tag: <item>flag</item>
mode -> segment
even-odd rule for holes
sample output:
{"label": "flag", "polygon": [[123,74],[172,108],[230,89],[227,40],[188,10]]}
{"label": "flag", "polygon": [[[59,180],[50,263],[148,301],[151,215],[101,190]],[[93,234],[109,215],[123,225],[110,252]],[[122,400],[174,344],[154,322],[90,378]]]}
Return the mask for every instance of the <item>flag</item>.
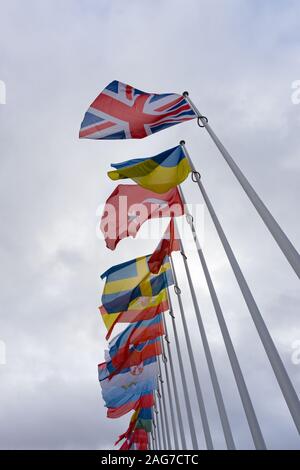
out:
{"label": "flag", "polygon": [[115,419],[123,416],[129,412],[137,408],[142,401],[142,400],[146,400],[147,406],[153,406],[154,402],[153,397],[153,392],[150,393],[141,395],[140,399],[139,399],[134,402],[130,402],[120,406],[113,408],[108,408],[107,413],[107,417],[113,419]]}
{"label": "flag", "polygon": [[165,333],[162,318],[162,314],[160,314],[149,320],[144,320],[134,323],[130,325],[123,331],[110,341],[109,346],[109,356],[116,365],[116,361],[114,359],[117,354],[119,358],[128,355],[128,352],[130,345],[138,345],[145,342],[156,338],[163,335]]}
{"label": "flag", "polygon": [[105,379],[110,375],[118,373],[124,369],[139,364],[144,359],[160,354],[160,347],[157,343],[156,339],[165,333],[161,314],[150,320],[144,320],[128,326],[125,330],[118,334],[109,344],[109,348],[106,352],[106,367],[99,376],[100,381]]}
{"label": "flag", "polygon": [[166,256],[170,256],[173,251],[180,251],[180,244],[178,239],[175,235],[174,219],[172,218],[165,232],[163,237],[158,246],[149,259],[148,263],[150,271],[153,273],[158,273],[164,260]]}
{"label": "flag", "polygon": [[119,351],[111,358],[108,351],[106,351],[105,361],[106,359],[106,368],[102,370],[99,376],[100,381],[110,378],[120,373],[124,370],[129,368],[138,366],[144,361],[155,356],[161,355],[162,351],[160,338],[155,338],[139,344],[137,345],[132,345],[125,351],[124,349]]}
{"label": "flag", "polygon": [[191,170],[189,163],[180,144],[153,157],[147,158],[142,158],[131,160],[116,164],[110,164],[117,170],[109,171],[108,175],[112,180],[116,180],[130,178],[142,187],[158,193],[164,193],[175,187],[184,181],[187,177]]}
{"label": "flag", "polygon": [[105,325],[108,331],[106,337],[107,341],[110,337],[114,327],[118,323],[133,323],[142,320],[150,319],[163,312],[169,310],[169,306],[168,302],[167,293],[164,288],[158,295],[150,297],[143,296],[135,299],[128,305],[128,310],[115,313],[108,313],[102,304],[99,308],[100,312]]}
{"label": "flag", "polygon": [[[137,402],[141,397],[150,393],[156,389],[157,387],[158,365],[156,355],[142,362],[136,366],[132,366],[122,371],[118,374],[100,381],[103,399],[107,408],[116,409],[128,405],[127,408],[133,409]],[[109,374],[106,363],[98,365],[99,375],[100,376]]]}
{"label": "flag", "polygon": [[181,95],[171,93],[165,94],[158,94],[148,93],[141,91],[121,82],[114,80],[97,97],[90,106],[85,115],[79,133],[79,138],[100,139],[117,139],[142,138],[173,125],[196,118],[197,116],[185,98]]}
{"label": "flag", "polygon": [[[130,443],[130,439],[135,428],[135,427],[138,417],[140,409],[138,407],[134,412],[130,420],[130,422],[128,428],[124,433],[119,436],[117,441],[115,443],[115,447],[121,440],[126,439],[126,441],[129,441],[128,444]],[[123,446],[125,444],[124,442]]]}
{"label": "flag", "polygon": [[133,437],[132,442],[136,444],[136,450],[147,450],[148,448],[148,435],[146,431],[142,428],[138,429],[136,428],[133,433]]}
{"label": "flag", "polygon": [[159,272],[156,274],[151,273],[149,269],[148,262],[150,255],[146,255],[115,266],[114,266],[101,275],[102,279],[106,278],[106,282],[104,288],[102,296],[102,303],[106,311],[110,313],[116,313],[127,310],[131,302],[139,297],[152,297],[157,295],[168,286],[174,284],[171,268],[168,257],[164,261]]}
{"label": "flag", "polygon": [[139,398],[135,401],[125,403],[122,405],[115,407],[111,407],[107,409],[107,417],[113,419],[121,417],[133,410],[135,410],[140,407],[152,407],[154,404],[153,392],[149,392],[151,393],[145,393],[141,394]]}
{"label": "flag", "polygon": [[147,408],[141,408],[139,411],[137,418],[136,425],[136,429],[142,428],[143,429],[147,432],[151,432],[152,428],[153,414],[153,409],[154,408],[151,407]]}
{"label": "flag", "polygon": [[106,202],[101,220],[100,227],[105,239],[106,245],[109,249],[114,250],[119,242],[121,240],[129,236],[135,237],[142,224],[149,219],[154,218],[177,216],[184,215],[184,205],[181,199],[178,189],[174,188],[163,194],[158,195],[150,190],[145,189],[140,186],[131,184],[129,185],[118,185]]}

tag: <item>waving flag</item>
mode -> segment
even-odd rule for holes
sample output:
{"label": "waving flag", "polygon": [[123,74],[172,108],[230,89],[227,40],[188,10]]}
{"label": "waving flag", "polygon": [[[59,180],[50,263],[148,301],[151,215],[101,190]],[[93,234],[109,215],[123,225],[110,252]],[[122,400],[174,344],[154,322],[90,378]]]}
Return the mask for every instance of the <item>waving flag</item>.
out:
{"label": "waving flag", "polygon": [[153,409],[154,408],[151,407],[147,408],[141,408],[138,413],[136,425],[136,429],[144,429],[147,433],[151,432],[152,428],[153,414]]}
{"label": "waving flag", "polygon": [[137,345],[158,337],[163,335],[165,333],[162,319],[162,315],[160,314],[149,320],[144,320],[134,323],[130,325],[112,340],[110,341],[109,346],[109,353],[110,357],[116,365],[116,361],[114,361],[115,356],[118,355],[118,357],[123,356],[127,357],[130,344],[131,345]]}
{"label": "waving flag", "polygon": [[[108,378],[100,381],[103,399],[107,408],[115,408],[124,407],[127,403],[129,409],[133,409],[142,396],[149,394],[157,388],[158,365],[156,356],[144,361],[137,365],[124,370],[111,378]],[[107,375],[106,363],[98,365],[99,371],[99,378],[102,375]]]}
{"label": "waving flag", "polygon": [[105,339],[108,340],[113,330],[114,326],[118,323],[133,323],[142,320],[150,319],[163,312],[169,310],[169,306],[168,302],[167,293],[164,288],[158,295],[150,297],[145,296],[134,299],[128,306],[128,310],[116,313],[108,313],[103,305],[99,307],[100,312],[105,325],[108,331]]}
{"label": "waving flag", "polygon": [[91,104],[84,117],[79,134],[79,138],[100,139],[117,139],[142,138],[173,125],[193,119],[197,117],[189,104],[182,95],[174,94],[160,94],[146,93],[120,82],[115,80],[108,85]]}
{"label": "waving flag", "polygon": [[161,267],[160,271],[156,274],[151,273],[149,269],[148,262],[150,255],[140,257],[118,265],[113,266],[100,276],[102,279],[106,278],[106,282],[104,288],[102,296],[102,303],[106,311],[110,313],[116,313],[127,310],[131,302],[139,297],[152,297],[157,295],[164,289],[174,283],[170,264],[167,256]]}
{"label": "waving flag", "polygon": [[137,185],[118,185],[107,200],[102,217],[100,227],[106,241],[106,245],[109,249],[114,250],[119,242],[121,240],[129,236],[135,237],[142,224],[147,220],[153,218],[179,216],[184,215],[184,205],[181,199],[178,189],[174,188],[163,194],[158,195]]}
{"label": "waving flag", "polygon": [[174,219],[172,218],[165,232],[163,237],[158,246],[151,256],[148,261],[149,268],[152,273],[158,273],[164,260],[166,256],[170,256],[173,251],[180,251],[180,244],[178,239],[175,235]]}
{"label": "waving flag", "polygon": [[108,176],[113,180],[130,178],[140,186],[155,192],[156,193],[164,193],[175,187],[184,181],[187,177],[191,170],[189,163],[185,156],[181,145],[180,145],[163,152],[153,157],[147,158],[141,158],[130,160],[116,164],[111,164],[116,170],[108,172]]}
{"label": "waving flag", "polygon": [[106,369],[101,372],[101,375],[99,375],[99,380],[104,380],[112,377],[131,367],[137,367],[144,361],[155,356],[161,355],[162,351],[160,338],[156,338],[137,345],[132,345],[127,349],[123,348],[118,352],[115,353],[113,357],[110,357],[109,351],[105,351]]}
{"label": "waving flag", "polygon": [[159,315],[150,320],[144,320],[128,326],[128,327],[114,338],[109,344],[109,349],[106,353],[106,367],[105,372],[103,369],[99,376],[99,380],[105,380],[108,376],[103,375],[106,373],[112,375],[120,372],[128,367],[138,364],[143,360],[156,355],[160,355],[160,348],[157,343],[156,339],[164,334],[164,328],[161,315]]}

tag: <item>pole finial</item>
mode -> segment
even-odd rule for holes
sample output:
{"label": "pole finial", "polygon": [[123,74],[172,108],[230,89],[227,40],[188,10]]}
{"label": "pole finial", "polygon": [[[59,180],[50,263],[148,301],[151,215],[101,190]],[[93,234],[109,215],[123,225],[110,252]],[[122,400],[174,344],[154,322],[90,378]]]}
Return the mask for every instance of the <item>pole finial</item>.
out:
{"label": "pole finial", "polygon": [[183,94],[184,97],[190,96],[189,95],[188,91],[184,91]]}
{"label": "pole finial", "polygon": [[185,145],[185,141],[183,140],[181,140],[180,143],[180,145]]}

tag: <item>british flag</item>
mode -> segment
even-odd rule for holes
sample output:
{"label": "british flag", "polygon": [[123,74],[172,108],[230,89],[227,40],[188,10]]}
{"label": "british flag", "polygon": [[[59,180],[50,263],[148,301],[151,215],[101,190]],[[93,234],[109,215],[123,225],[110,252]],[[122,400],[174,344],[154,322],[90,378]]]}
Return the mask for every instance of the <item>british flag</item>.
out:
{"label": "british flag", "polygon": [[173,125],[193,119],[197,117],[189,104],[182,95],[174,94],[156,94],[143,92],[131,86],[115,80],[106,87],[93,102],[84,117],[80,130],[79,137],[93,139],[117,139],[142,138]]}

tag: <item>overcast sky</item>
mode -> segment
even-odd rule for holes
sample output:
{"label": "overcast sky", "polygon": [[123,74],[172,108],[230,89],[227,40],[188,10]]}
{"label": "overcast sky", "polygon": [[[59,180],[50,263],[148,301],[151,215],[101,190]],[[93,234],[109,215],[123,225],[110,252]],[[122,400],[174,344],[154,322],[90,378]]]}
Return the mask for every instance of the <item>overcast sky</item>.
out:
{"label": "overcast sky", "polygon": [[[158,240],[123,240],[115,252],[109,252],[96,234],[97,210],[116,186],[105,176],[110,163],[160,152],[184,139],[260,309],[298,393],[300,389],[300,365],[292,362],[293,347],[300,338],[299,307],[300,294],[298,280],[205,131],[198,128],[195,121],[174,127],[139,141],[78,141],[78,131],[84,113],[97,94],[112,80],[117,79],[149,92],[182,92],[189,89],[190,95],[225,144],[295,246],[300,249],[299,199],[300,193],[300,165],[299,152],[300,106],[292,103],[292,83],[300,78],[300,6],[298,1],[259,0],[158,0],[96,0],[26,0],[0,1],[1,38],[0,77],[6,84],[6,105],[0,105],[0,201],[1,229],[0,233],[1,299],[0,340],[6,345],[6,364],[0,365],[0,448],[7,449],[109,449],[118,435],[126,429],[130,415],[118,420],[107,420],[97,378],[97,364],[103,360],[105,331],[97,310],[103,285],[99,275],[110,266],[149,252],[156,246]],[[208,213],[204,210],[204,216],[198,223],[203,249],[268,448],[300,448],[300,441]],[[235,440],[239,448],[254,448],[197,256],[192,243],[186,242],[186,249],[205,325]],[[224,448],[224,442],[180,256],[176,254],[175,259],[214,443],[217,448]],[[197,188],[188,179],[183,186],[189,202],[202,205],[203,201]],[[191,386],[199,446],[205,448],[194,392]],[[178,320],[184,358],[187,362],[181,324]],[[192,378],[186,361],[186,371],[191,382]]]}

